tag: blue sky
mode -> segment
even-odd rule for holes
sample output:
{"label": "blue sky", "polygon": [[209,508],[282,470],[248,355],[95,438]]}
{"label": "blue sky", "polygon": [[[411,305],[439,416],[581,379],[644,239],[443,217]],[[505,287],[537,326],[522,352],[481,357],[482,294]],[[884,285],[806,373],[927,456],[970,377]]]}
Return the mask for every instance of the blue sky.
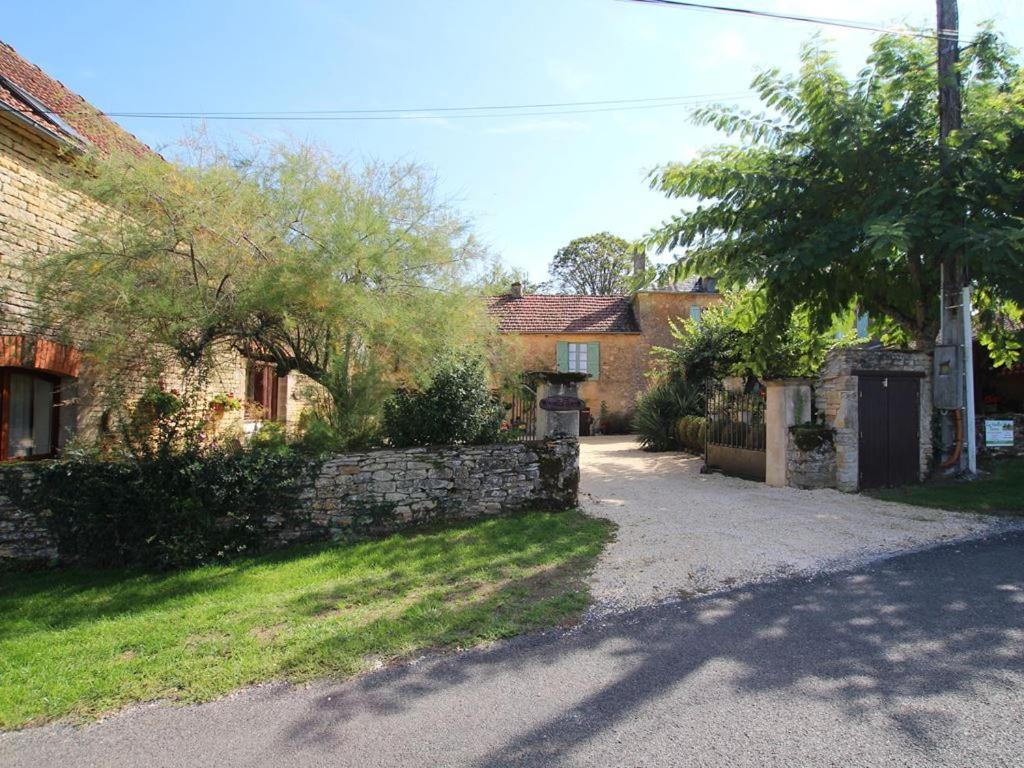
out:
{"label": "blue sky", "polygon": [[[2,38],[29,59],[106,111],[280,111],[406,108],[581,101],[719,94],[728,102],[756,105],[745,93],[756,70],[770,65],[792,70],[800,47],[816,30],[806,25],[662,8],[611,0],[497,0],[225,2],[178,0],[173,3],[49,2],[43,15],[37,3],[4,0]],[[630,239],[642,235],[679,207],[646,188],[645,174],[658,163],[689,158],[716,135],[690,124],[688,107],[577,114],[383,122],[210,122],[213,134],[244,142],[248,136],[311,140],[349,159],[414,160],[434,169],[444,195],[473,220],[478,234],[503,260],[541,278],[553,251],[574,237],[605,229]],[[733,0],[736,6],[894,24],[934,24],[934,0]],[[963,0],[960,19],[966,36],[984,19],[993,20],[1014,45],[1024,47],[1024,8],[1019,0]],[[196,121],[124,119],[119,122],[155,148],[172,143],[194,128]],[[868,32],[826,30],[851,73],[862,63],[872,36]]]}

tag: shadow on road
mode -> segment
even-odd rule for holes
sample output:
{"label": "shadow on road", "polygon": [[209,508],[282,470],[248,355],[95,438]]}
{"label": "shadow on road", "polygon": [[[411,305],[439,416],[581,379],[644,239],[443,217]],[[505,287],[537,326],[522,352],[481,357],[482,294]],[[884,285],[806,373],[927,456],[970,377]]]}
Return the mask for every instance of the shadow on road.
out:
{"label": "shadow on road", "polygon": [[1024,536],[1016,534],[986,545],[993,556],[971,557],[972,543],[911,556],[859,572],[745,588],[722,596],[637,611],[571,632],[523,639],[491,648],[381,673],[323,695],[287,733],[296,748],[339,737],[345,722],[357,713],[390,715],[431,703],[430,698],[458,685],[471,697],[477,684],[513,672],[524,680],[539,680],[556,665],[587,664],[594,655],[614,656],[613,674],[580,676],[582,690],[565,692],[566,703],[555,715],[526,728],[478,761],[479,765],[554,763],[602,732],[616,727],[643,707],[667,695],[712,661],[732,661],[731,683],[739,694],[779,690],[798,699],[821,699],[848,718],[884,715],[889,727],[924,751],[933,748],[954,715],[925,705],[924,700],[936,694],[970,693],[981,685],[1006,685],[1009,673],[1024,673]]}

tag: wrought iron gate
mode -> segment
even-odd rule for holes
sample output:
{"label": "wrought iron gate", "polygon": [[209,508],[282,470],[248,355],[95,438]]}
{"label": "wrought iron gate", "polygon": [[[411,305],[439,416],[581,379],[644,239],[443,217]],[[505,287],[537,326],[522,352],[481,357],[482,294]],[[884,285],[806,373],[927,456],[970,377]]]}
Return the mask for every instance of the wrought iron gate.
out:
{"label": "wrought iron gate", "polygon": [[766,448],[765,399],[761,394],[729,391],[716,381],[708,386],[706,405],[706,434],[705,467],[709,470],[717,470],[726,474],[764,482],[766,472]]}

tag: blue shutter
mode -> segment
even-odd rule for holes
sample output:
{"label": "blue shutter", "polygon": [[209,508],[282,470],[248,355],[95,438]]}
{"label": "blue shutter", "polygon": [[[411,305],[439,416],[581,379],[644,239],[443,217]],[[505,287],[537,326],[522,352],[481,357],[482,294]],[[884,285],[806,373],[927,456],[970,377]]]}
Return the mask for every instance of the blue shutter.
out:
{"label": "blue shutter", "polygon": [[560,372],[564,372],[568,371],[568,342],[558,341],[556,348],[556,370]]}
{"label": "blue shutter", "polygon": [[588,373],[591,379],[598,379],[600,370],[600,346],[599,342],[590,342],[587,346],[587,353]]}

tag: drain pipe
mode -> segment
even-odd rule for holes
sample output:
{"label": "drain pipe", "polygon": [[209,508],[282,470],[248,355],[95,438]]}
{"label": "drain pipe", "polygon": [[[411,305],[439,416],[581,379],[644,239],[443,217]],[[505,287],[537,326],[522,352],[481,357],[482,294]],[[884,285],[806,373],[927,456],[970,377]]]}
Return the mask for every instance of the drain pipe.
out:
{"label": "drain pipe", "polygon": [[972,311],[971,291],[969,286],[964,286],[962,294],[961,310],[963,321],[964,366],[966,396],[965,405],[966,417],[967,449],[968,471],[974,476],[977,472],[976,425],[973,356]]}

